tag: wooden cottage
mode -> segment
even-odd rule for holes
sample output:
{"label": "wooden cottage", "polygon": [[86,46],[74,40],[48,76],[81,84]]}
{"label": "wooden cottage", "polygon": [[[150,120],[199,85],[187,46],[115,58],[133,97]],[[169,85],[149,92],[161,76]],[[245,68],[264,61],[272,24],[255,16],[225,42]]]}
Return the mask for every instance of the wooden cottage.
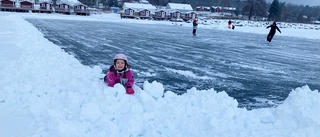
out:
{"label": "wooden cottage", "polygon": [[1,0],[0,5],[1,12],[2,11],[13,11],[16,7],[15,6],[15,2],[11,0]]}
{"label": "wooden cottage", "polygon": [[43,13],[43,12],[47,13],[51,13],[52,11],[52,4],[47,2],[41,2],[40,5],[40,12]]}
{"label": "wooden cottage", "polygon": [[142,10],[139,12],[139,17],[142,19],[150,19],[151,18],[150,13],[151,15],[151,11],[146,9]]}
{"label": "wooden cottage", "polygon": [[135,11],[133,9],[129,8],[127,10],[126,8],[122,14],[121,13],[121,18],[134,18],[134,13]]}
{"label": "wooden cottage", "polygon": [[197,13],[196,13],[192,11],[193,12],[186,12],[184,18],[184,20],[188,20],[197,18]]}
{"label": "wooden cottage", "polygon": [[152,17],[154,12],[156,9],[156,7],[151,5],[152,4],[144,3],[134,3],[124,2],[122,9],[125,9],[122,12],[121,17],[128,18],[134,18],[138,17],[144,19],[148,19]]}
{"label": "wooden cottage", "polygon": [[179,11],[173,11],[171,12],[170,13],[170,19],[177,19],[181,18],[181,12]]}
{"label": "wooden cottage", "polygon": [[166,12],[163,10],[158,10],[160,11],[156,11],[154,17],[155,20],[162,20],[166,19]]}
{"label": "wooden cottage", "polygon": [[187,12],[192,11],[193,11],[193,9],[190,4],[186,4],[174,3],[168,3],[166,7],[166,9],[173,11]]}
{"label": "wooden cottage", "polygon": [[212,6],[211,8],[211,12],[221,12],[222,11],[222,7],[218,6]]}
{"label": "wooden cottage", "polygon": [[234,14],[236,10],[236,8],[232,7],[224,7],[223,6],[222,11],[226,13]]}
{"label": "wooden cottage", "polygon": [[75,5],[74,6],[74,11],[76,15],[84,15],[85,16],[90,15],[90,11],[88,10],[86,5],[81,4],[77,4]]}
{"label": "wooden cottage", "polygon": [[34,8],[34,3],[33,3],[29,1],[24,0],[26,1],[21,1],[20,3],[20,7],[16,9],[16,11],[21,12],[31,12]]}
{"label": "wooden cottage", "polygon": [[206,11],[210,12],[210,7],[204,6],[197,6],[196,9],[196,11]]}
{"label": "wooden cottage", "polygon": [[20,4],[20,8],[23,9],[30,10],[34,9],[34,3],[27,1],[21,1]]}
{"label": "wooden cottage", "polygon": [[55,8],[55,12],[57,13],[61,13],[70,15],[71,11],[71,5],[70,5],[63,3],[62,4],[58,4]]}

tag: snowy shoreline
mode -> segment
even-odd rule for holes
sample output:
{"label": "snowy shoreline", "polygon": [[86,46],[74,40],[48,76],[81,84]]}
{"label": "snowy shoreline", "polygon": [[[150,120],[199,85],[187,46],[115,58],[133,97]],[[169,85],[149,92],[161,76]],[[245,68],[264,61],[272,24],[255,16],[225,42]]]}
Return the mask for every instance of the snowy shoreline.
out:
{"label": "snowy shoreline", "polygon": [[[44,38],[42,33],[37,30],[33,25],[23,19],[25,17],[31,17],[35,14],[0,13],[1,20],[0,25],[0,56],[0,64],[1,68],[0,75],[0,123],[0,136],[39,136],[54,137],[58,136],[65,137],[93,136],[98,137],[112,136],[116,137],[123,136],[189,136],[246,137],[250,136],[257,137],[267,137],[271,136],[280,137],[286,136],[295,137],[319,137],[320,117],[318,113],[320,109],[320,93],[316,90],[312,90],[307,86],[293,90],[285,101],[276,108],[263,108],[249,111],[238,107],[237,101],[224,92],[218,92],[213,89],[205,90],[189,89],[186,94],[179,96],[168,90],[162,98],[164,90],[163,85],[155,81],[151,83],[145,82],[142,89],[135,87],[137,93],[132,96],[125,95],[124,87],[118,84],[114,88],[108,87],[99,82],[101,68],[84,66],[76,59],[51,42]],[[66,19],[71,16],[53,15],[62,19]],[[44,14],[47,19],[54,18]],[[82,19],[82,17],[74,17]]]}
{"label": "snowy shoreline", "polygon": [[[148,20],[126,19],[121,19],[119,14],[100,14],[88,16],[61,15],[59,14],[34,14],[25,13],[20,15],[25,18],[48,19],[76,20],[83,21],[91,21],[114,22],[138,23],[143,24],[153,24],[174,25],[192,28],[192,24],[190,23],[181,22],[161,21]],[[238,25],[240,24],[244,26],[236,26],[234,30],[227,28],[227,24],[228,20],[212,19],[214,20],[206,20],[206,22],[203,20],[199,20],[199,29],[216,29],[226,31],[244,32],[247,33],[264,34],[267,36],[270,30],[265,28],[272,22],[260,21],[236,20],[232,23]],[[283,36],[303,38],[310,39],[320,40],[320,25],[314,24],[290,23],[279,22],[277,26],[281,29],[282,33],[277,33],[276,36]]]}

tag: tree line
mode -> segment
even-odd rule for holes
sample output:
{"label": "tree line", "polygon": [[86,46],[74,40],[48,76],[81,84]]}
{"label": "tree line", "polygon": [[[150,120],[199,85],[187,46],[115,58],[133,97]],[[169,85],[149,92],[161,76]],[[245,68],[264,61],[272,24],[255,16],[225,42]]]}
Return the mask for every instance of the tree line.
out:
{"label": "tree line", "polygon": [[[263,20],[276,21],[295,22],[308,23],[312,21],[316,21],[316,20],[320,21],[320,6],[298,5],[292,4],[288,4],[284,2],[279,2],[279,0],[275,0],[271,3],[267,3],[266,0],[148,0],[149,3],[156,6],[165,6],[169,3],[177,3],[190,4],[194,9],[198,6],[209,6],[207,7],[213,6],[232,7],[236,7],[235,15],[237,16],[241,15],[249,20]],[[142,0],[83,0],[79,0],[84,4],[90,7],[96,7],[100,3],[106,7],[107,9],[111,7],[122,7],[123,2],[138,2]]]}

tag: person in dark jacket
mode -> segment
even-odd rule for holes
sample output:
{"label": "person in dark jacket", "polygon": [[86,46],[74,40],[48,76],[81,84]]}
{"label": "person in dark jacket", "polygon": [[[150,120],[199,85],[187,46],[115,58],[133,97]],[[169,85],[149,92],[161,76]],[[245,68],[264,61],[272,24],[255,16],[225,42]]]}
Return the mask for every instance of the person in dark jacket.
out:
{"label": "person in dark jacket", "polygon": [[193,30],[192,34],[195,36],[196,35],[196,31],[198,24],[196,19],[194,19],[193,24]]}
{"label": "person in dark jacket", "polygon": [[267,29],[271,27],[270,31],[267,37],[267,41],[271,42],[272,39],[276,32],[277,29],[281,34],[281,31],[280,30],[277,26],[275,21],[273,24],[268,26]]}
{"label": "person in dark jacket", "polygon": [[231,23],[232,23],[230,19],[228,22],[228,28],[231,28]]}

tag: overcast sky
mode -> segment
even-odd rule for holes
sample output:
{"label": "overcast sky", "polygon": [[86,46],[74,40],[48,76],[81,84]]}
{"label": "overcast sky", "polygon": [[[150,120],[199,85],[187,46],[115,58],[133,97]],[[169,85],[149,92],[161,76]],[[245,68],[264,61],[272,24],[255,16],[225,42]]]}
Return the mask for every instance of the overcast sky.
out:
{"label": "overcast sky", "polygon": [[[279,0],[279,2],[283,2],[295,4],[299,4],[300,6],[300,4],[314,6],[320,5],[320,0]],[[272,2],[274,0],[265,0],[268,2]]]}

